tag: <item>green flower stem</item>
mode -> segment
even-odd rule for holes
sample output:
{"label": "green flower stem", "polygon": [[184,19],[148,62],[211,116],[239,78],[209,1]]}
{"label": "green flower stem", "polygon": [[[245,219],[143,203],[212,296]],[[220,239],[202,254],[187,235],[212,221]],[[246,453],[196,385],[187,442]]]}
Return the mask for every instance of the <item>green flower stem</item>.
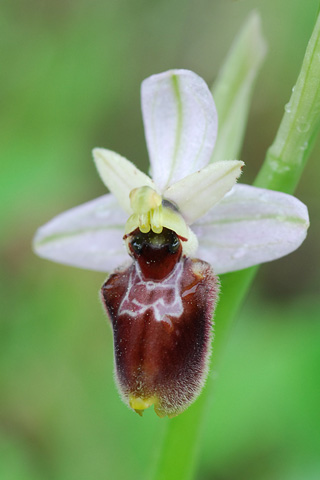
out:
{"label": "green flower stem", "polygon": [[[254,183],[257,186],[293,193],[313,146],[315,139],[319,132],[320,123],[320,15],[319,15],[306,52],[301,71],[274,142],[268,150],[264,164]],[[196,403],[180,416],[167,421],[167,427],[161,448],[159,459],[153,478],[155,480],[189,480],[193,478],[196,466],[196,462],[200,446],[200,439],[207,408],[212,408],[212,392],[214,385],[211,374],[206,388]],[[244,299],[258,268],[254,267],[237,272],[221,275],[222,291],[222,298],[217,308],[216,319],[213,365],[216,368],[235,316]]]}

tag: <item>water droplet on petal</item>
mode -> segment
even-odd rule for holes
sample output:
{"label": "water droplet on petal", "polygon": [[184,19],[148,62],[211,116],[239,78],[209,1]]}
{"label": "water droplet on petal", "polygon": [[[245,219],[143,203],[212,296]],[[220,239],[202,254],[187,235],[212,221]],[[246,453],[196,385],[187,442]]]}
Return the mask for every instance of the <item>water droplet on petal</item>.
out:
{"label": "water droplet on petal", "polygon": [[306,141],[300,146],[300,150],[303,151],[307,149],[308,145],[308,141]]}
{"label": "water droplet on petal", "polygon": [[271,160],[269,163],[270,166],[272,170],[277,172],[280,173],[284,173],[290,170],[290,166],[287,165],[275,160]]}
{"label": "water droplet on petal", "polygon": [[288,102],[285,106],[284,108],[287,113],[291,113],[291,102]]}
{"label": "water droplet on petal", "polygon": [[104,209],[105,208],[99,208],[101,209],[97,209],[94,214],[95,214],[96,219],[97,218],[105,218],[109,216],[109,212]]}
{"label": "water droplet on petal", "polygon": [[278,161],[274,160],[270,160],[269,163],[270,166],[272,170],[277,170],[278,168]]}
{"label": "water droplet on petal", "polygon": [[111,211],[104,205],[100,205],[96,207],[93,213],[93,216],[97,218],[106,218],[110,217],[111,213]]}
{"label": "water droplet on petal", "polygon": [[260,201],[265,202],[269,202],[270,199],[270,195],[268,193],[264,193],[266,194],[263,194],[259,197]]}
{"label": "water droplet on petal", "polygon": [[239,259],[243,257],[246,253],[248,248],[248,246],[247,244],[243,244],[241,247],[236,250],[232,256],[235,259]]}
{"label": "water droplet on petal", "polygon": [[297,125],[297,129],[299,133],[304,133],[308,131],[310,127],[310,123],[306,121],[305,117],[303,116],[301,116],[298,120]]}

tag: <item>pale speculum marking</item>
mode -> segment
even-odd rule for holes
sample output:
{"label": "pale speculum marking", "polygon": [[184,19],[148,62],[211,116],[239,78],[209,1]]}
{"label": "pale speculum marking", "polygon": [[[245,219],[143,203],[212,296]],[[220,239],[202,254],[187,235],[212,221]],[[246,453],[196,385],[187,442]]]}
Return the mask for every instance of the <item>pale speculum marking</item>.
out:
{"label": "pale speculum marking", "polygon": [[129,278],[129,282],[126,294],[121,303],[119,308],[118,315],[127,315],[139,318],[139,316],[144,314],[147,310],[152,309],[155,321],[164,321],[171,324],[169,317],[180,317],[183,312],[183,306],[181,298],[181,279],[183,271],[183,262],[178,262],[175,266],[171,274],[165,279],[160,282],[156,282],[148,280],[144,280],[138,263],[136,262]]}

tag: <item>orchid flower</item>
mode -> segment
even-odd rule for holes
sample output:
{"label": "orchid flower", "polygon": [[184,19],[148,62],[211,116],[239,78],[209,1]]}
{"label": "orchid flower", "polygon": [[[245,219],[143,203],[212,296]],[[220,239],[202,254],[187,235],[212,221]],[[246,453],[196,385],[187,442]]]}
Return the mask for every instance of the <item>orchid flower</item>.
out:
{"label": "orchid flower", "polygon": [[127,159],[109,150],[98,148],[93,151],[95,163],[102,180],[111,193],[60,214],[38,230],[34,240],[36,254],[51,260],[74,266],[107,272],[117,269],[103,285],[101,295],[114,332],[116,375],[120,392],[125,402],[140,414],[152,404],[159,416],[174,416],[183,411],[199,394],[207,376],[211,334],[211,321],[219,290],[218,274],[241,269],[281,257],[298,248],[305,238],[309,224],[307,207],[291,195],[236,183],[244,163],[237,160],[211,161],[218,125],[216,108],[211,94],[205,82],[194,73],[186,70],[173,70],[147,78],[142,84],[142,110],[152,178],[140,171]]}

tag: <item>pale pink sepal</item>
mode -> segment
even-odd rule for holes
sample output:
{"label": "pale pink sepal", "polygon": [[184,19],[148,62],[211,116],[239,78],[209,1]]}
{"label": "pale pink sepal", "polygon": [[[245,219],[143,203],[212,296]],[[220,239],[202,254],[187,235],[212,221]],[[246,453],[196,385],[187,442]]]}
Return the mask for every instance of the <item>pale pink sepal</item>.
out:
{"label": "pale pink sepal", "polygon": [[122,238],[127,216],[120,207],[113,195],[108,194],[69,210],[55,217],[37,231],[33,244],[34,251],[40,256],[59,263],[98,271],[109,272],[129,260]]}
{"label": "pale pink sepal", "polygon": [[208,164],[211,157],[217,134],[217,114],[212,95],[203,79],[191,71],[185,70],[173,70],[152,76],[143,81],[141,89],[141,97],[143,118],[146,138],[149,154],[153,179],[161,191],[170,185],[178,181],[186,176],[199,170]]}
{"label": "pale pink sepal", "polygon": [[209,262],[217,274],[238,270],[258,264],[276,259],[288,254],[298,248],[305,238],[309,224],[309,220],[307,208],[304,204],[294,197],[286,194],[245,185],[235,185],[231,192],[217,205],[195,223],[192,228],[198,237],[199,241],[198,257]]}

